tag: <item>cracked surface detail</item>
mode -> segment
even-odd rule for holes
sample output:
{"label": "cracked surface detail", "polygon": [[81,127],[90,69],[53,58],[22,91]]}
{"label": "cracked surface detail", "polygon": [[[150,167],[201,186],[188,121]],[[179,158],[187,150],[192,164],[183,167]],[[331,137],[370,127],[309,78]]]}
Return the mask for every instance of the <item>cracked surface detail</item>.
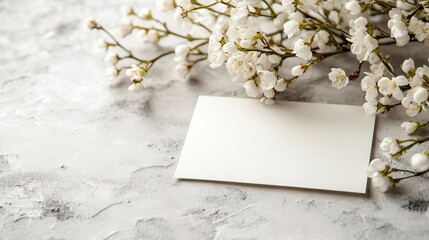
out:
{"label": "cracked surface detail", "polygon": [[[153,6],[155,1],[132,1],[96,0],[88,1],[58,0],[1,0],[0,8],[0,239],[184,239],[225,239],[426,239],[429,234],[429,176],[404,182],[385,195],[369,186],[367,195],[359,195],[301,189],[226,183],[175,180],[173,176],[197,98],[201,95],[245,97],[244,90],[238,85],[230,81],[224,69],[211,70],[205,63],[196,66],[188,82],[177,81],[173,73],[174,63],[172,59],[163,59],[144,83],[146,90],[138,95],[126,92],[127,80],[109,83],[104,73],[103,53],[94,49],[100,33],[81,30],[86,18],[92,16],[110,28],[119,23],[122,5]],[[295,83],[281,97],[286,100],[361,105],[365,98],[358,81],[341,90],[333,89],[327,77],[330,67],[339,66],[350,72],[357,66],[352,58],[346,55],[326,60]],[[377,118],[372,157],[383,156],[377,147],[384,136],[405,137],[399,126],[406,116],[400,111],[395,110]],[[423,65],[429,49],[412,44],[405,49],[387,48],[396,68],[404,59],[404,52],[417,58],[416,65]],[[137,47],[138,53],[150,57],[175,45],[171,41],[162,43],[161,47]],[[134,35],[136,46],[140,41]]]}

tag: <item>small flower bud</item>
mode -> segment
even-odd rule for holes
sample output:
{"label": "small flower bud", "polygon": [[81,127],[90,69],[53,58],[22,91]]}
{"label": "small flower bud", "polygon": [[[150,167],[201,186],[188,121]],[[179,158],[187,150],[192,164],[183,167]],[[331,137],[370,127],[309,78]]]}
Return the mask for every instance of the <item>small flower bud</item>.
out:
{"label": "small flower bud", "polygon": [[152,14],[150,9],[148,8],[143,8],[139,11],[138,16],[143,19],[148,20],[152,19]]}
{"label": "small flower bud", "polygon": [[413,76],[415,72],[415,68],[414,61],[412,58],[408,58],[410,59],[407,59],[402,63],[401,68],[404,72],[412,76]]}
{"label": "small flower bud", "polygon": [[417,172],[421,172],[425,171],[429,169],[429,158],[426,154],[422,153],[417,153],[413,155],[410,162],[412,168]]}
{"label": "small flower bud", "polygon": [[127,21],[122,23],[121,23],[119,27],[119,31],[122,36],[124,37],[128,35],[132,32],[133,28],[133,26],[131,22]]}
{"label": "small flower bud", "polygon": [[262,94],[255,82],[254,80],[249,80],[245,82],[243,86],[245,88],[246,94],[250,97],[257,98],[261,96]]}
{"label": "small flower bud", "polygon": [[395,154],[401,150],[401,148],[397,140],[389,137],[385,137],[387,138],[384,138],[380,145],[380,149],[384,152],[393,155],[391,154]]}
{"label": "small flower bud", "polygon": [[122,10],[122,13],[126,16],[131,16],[135,15],[135,13],[134,9],[130,6],[124,6]]}
{"label": "small flower bud", "polygon": [[95,19],[90,18],[90,19],[87,20],[86,24],[87,26],[90,30],[98,28],[99,26]]}
{"label": "small flower bud", "polygon": [[414,94],[413,98],[415,102],[420,103],[421,103],[427,100],[429,95],[427,89],[423,87],[418,87],[414,90]]}
{"label": "small flower bud", "polygon": [[190,67],[191,67],[188,63],[184,62],[185,63],[180,63],[176,65],[175,70],[176,74],[182,79],[186,79],[190,71]]}
{"label": "small flower bud", "polygon": [[392,185],[392,182],[389,177],[383,175],[379,173],[376,173],[372,178],[372,185],[377,188],[379,188],[380,191],[384,192],[388,190]]}
{"label": "small flower bud", "polygon": [[304,73],[305,69],[303,65],[296,65],[298,66],[294,66],[291,70],[291,74],[294,76],[300,76]]}
{"label": "small flower bud", "polygon": [[101,38],[98,42],[98,45],[101,49],[106,50],[107,50],[110,45],[106,40],[102,39]]}
{"label": "small flower bud", "polygon": [[348,1],[345,5],[345,8],[350,11],[350,14],[355,15],[359,15],[357,14],[361,13],[361,7],[359,3],[357,1],[353,0],[352,1]]}
{"label": "small flower bud", "polygon": [[371,178],[375,176],[376,176],[376,174],[385,170],[387,165],[386,164],[384,161],[378,158],[377,158],[373,160],[372,160],[369,165],[367,171],[367,175],[370,179]]}
{"label": "small flower bud", "polygon": [[108,67],[105,72],[106,72],[106,74],[110,80],[112,80],[116,78],[116,76],[117,78],[119,74],[119,70],[116,67],[112,66],[110,67]]}
{"label": "small flower bud", "polygon": [[144,90],[144,89],[143,85],[139,82],[135,82],[133,83],[128,87],[128,91],[135,93],[138,93]]}
{"label": "small flower bud", "polygon": [[417,130],[420,126],[421,125],[417,122],[413,121],[409,122],[404,122],[401,124],[401,128],[408,134],[411,134],[417,131]]}
{"label": "small flower bud", "polygon": [[271,105],[275,104],[275,103],[274,99],[265,97],[262,97],[260,100],[261,103],[263,103],[267,105]]}
{"label": "small flower bud", "polygon": [[120,59],[120,58],[117,53],[113,53],[111,52],[107,54],[104,60],[105,60],[106,63],[110,65],[115,65]]}
{"label": "small flower bud", "polygon": [[277,81],[277,82],[274,88],[276,91],[281,92],[285,91],[288,85],[288,83],[284,80],[286,79],[280,79],[278,80]]}

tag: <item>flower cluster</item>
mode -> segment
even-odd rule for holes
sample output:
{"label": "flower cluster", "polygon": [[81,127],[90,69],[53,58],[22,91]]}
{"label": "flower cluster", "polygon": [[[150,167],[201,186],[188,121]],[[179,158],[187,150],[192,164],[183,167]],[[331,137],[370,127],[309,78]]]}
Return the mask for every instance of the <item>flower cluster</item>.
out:
{"label": "flower cluster", "polygon": [[[384,162],[378,158],[371,161],[367,171],[368,177],[373,179],[373,186],[378,187],[384,192],[402,180],[417,176],[423,175],[429,172],[429,151],[419,152],[412,155],[408,162],[411,170],[400,168],[394,168],[390,165],[408,150],[415,146],[429,141],[429,137],[425,137],[413,138],[402,140],[389,137],[385,137],[379,146],[381,150],[389,159],[389,163]],[[416,121],[411,121],[402,123],[401,126],[403,130],[407,134],[414,134],[420,129],[426,127],[429,123],[429,122],[420,123]],[[409,174],[406,176],[394,177],[394,175],[399,173],[404,174]]]}
{"label": "flower cluster", "polygon": [[[123,71],[131,81],[129,90],[135,92],[143,90],[144,80],[154,64],[164,56],[173,55],[176,62],[175,71],[180,78],[186,79],[195,65],[207,59],[211,68],[226,68],[232,81],[242,85],[247,95],[269,105],[274,104],[276,98],[310,68],[329,57],[344,53],[351,53],[356,59],[356,70],[349,73],[338,67],[331,69],[328,78],[335,89],[343,89],[351,81],[361,80],[361,88],[366,94],[363,108],[369,114],[384,113],[396,107],[402,107],[408,116],[413,117],[429,110],[429,69],[428,65],[416,66],[412,58],[402,59],[401,71],[390,64],[390,55],[383,53],[383,46],[392,44],[401,47],[411,42],[429,43],[429,0],[329,0],[325,1],[313,0],[160,0],[156,2],[160,10],[169,15],[182,26],[182,30],[173,29],[164,21],[155,17],[151,10],[146,8],[140,9],[126,7],[123,12],[127,20],[119,26],[120,37],[138,37],[144,44],[156,44],[168,37],[174,37],[183,41],[173,49],[153,58],[144,58],[137,56],[123,45],[107,30],[94,20],[87,21],[87,27],[105,32],[109,38],[100,41],[100,46],[107,51],[106,61],[109,65],[106,71],[110,79],[116,79]],[[369,166],[369,177],[373,178],[374,184],[384,190],[400,181],[390,175],[400,171],[379,160],[374,160]],[[402,141],[387,137],[379,147],[392,159],[396,159],[412,146],[425,142],[421,138]],[[421,174],[427,154],[420,153],[411,157],[415,176]],[[413,133],[428,123],[405,122],[401,127],[408,133]],[[363,66],[368,67],[369,71],[363,72]],[[380,21],[383,17],[388,21]]]}

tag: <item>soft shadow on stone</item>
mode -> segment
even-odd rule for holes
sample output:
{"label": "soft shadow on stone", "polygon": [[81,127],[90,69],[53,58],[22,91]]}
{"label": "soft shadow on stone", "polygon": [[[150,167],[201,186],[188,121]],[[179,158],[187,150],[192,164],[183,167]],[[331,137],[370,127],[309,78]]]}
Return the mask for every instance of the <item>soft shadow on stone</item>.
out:
{"label": "soft shadow on stone", "polygon": [[228,182],[224,182],[209,180],[202,180],[182,179],[178,179],[175,181],[179,184],[185,184],[187,181],[193,184],[197,183],[202,184],[215,184],[221,186],[227,187],[246,188],[262,188],[266,190],[278,191],[279,190],[286,192],[284,193],[291,192],[303,192],[311,194],[321,194],[341,196],[346,196],[362,198],[369,198],[368,193],[364,194],[347,192],[335,191],[328,190],[310,189],[296,187],[278,186],[267,185],[261,184],[239,183]]}
{"label": "soft shadow on stone", "polygon": [[202,83],[200,79],[194,76],[190,76],[188,80],[187,79],[187,84],[190,86],[194,87],[195,86],[200,86]]}
{"label": "soft shadow on stone", "polygon": [[[119,89],[123,88],[127,88],[129,86],[130,82],[129,78],[128,78],[124,76],[121,76],[123,77],[119,77],[115,82],[109,84],[109,87],[114,89],[119,88]],[[106,80],[107,82],[107,78],[106,76]]]}
{"label": "soft shadow on stone", "polygon": [[139,108],[139,112],[144,115],[150,115],[153,111],[152,104],[150,99],[146,99],[140,106]]}
{"label": "soft shadow on stone", "polygon": [[399,196],[403,196],[407,195],[407,191],[406,186],[398,185],[394,186],[396,187],[391,188],[387,191],[385,192],[385,196],[390,198],[394,198]]}
{"label": "soft shadow on stone", "polygon": [[428,210],[429,206],[429,200],[419,196],[417,197],[412,197],[408,198],[407,203],[401,206],[402,208],[410,211],[425,212]]}

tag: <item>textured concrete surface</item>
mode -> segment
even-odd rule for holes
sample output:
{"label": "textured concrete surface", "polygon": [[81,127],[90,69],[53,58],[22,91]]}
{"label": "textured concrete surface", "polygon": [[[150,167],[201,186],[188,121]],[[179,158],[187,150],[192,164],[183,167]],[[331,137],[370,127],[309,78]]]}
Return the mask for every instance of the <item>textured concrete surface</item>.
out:
{"label": "textured concrete surface", "polygon": [[[151,74],[151,80],[145,82],[146,90],[140,95],[129,94],[124,83],[110,85],[104,74],[103,53],[94,51],[95,41],[102,35],[83,31],[82,25],[88,16],[93,16],[112,28],[120,19],[120,6],[133,1],[17,0],[1,0],[0,6],[0,239],[406,239],[427,239],[429,235],[429,181],[429,177],[423,177],[403,183],[385,195],[369,187],[367,196],[298,189],[192,181],[176,181],[173,177],[178,158],[198,95],[233,96],[244,96],[242,89],[229,80],[224,70],[212,71],[203,63],[193,72],[191,81],[183,83],[175,80],[174,74],[164,70],[174,63],[168,59]],[[285,99],[309,102],[321,102],[359,105],[363,103],[363,96],[357,81],[341,91],[331,88],[326,76],[330,67],[345,62],[347,71],[355,68],[355,62],[347,55],[326,61],[300,80],[284,95]],[[401,111],[395,110],[378,118],[373,146],[378,145],[384,136],[404,137],[399,127],[405,116]],[[414,45],[400,51],[389,51],[399,64],[407,51],[424,61],[423,48]],[[160,49],[150,46],[140,50],[147,57]],[[140,1],[136,4],[152,5],[154,1]],[[381,156],[380,150],[374,147],[373,156]],[[172,44],[164,43],[167,49]]]}

